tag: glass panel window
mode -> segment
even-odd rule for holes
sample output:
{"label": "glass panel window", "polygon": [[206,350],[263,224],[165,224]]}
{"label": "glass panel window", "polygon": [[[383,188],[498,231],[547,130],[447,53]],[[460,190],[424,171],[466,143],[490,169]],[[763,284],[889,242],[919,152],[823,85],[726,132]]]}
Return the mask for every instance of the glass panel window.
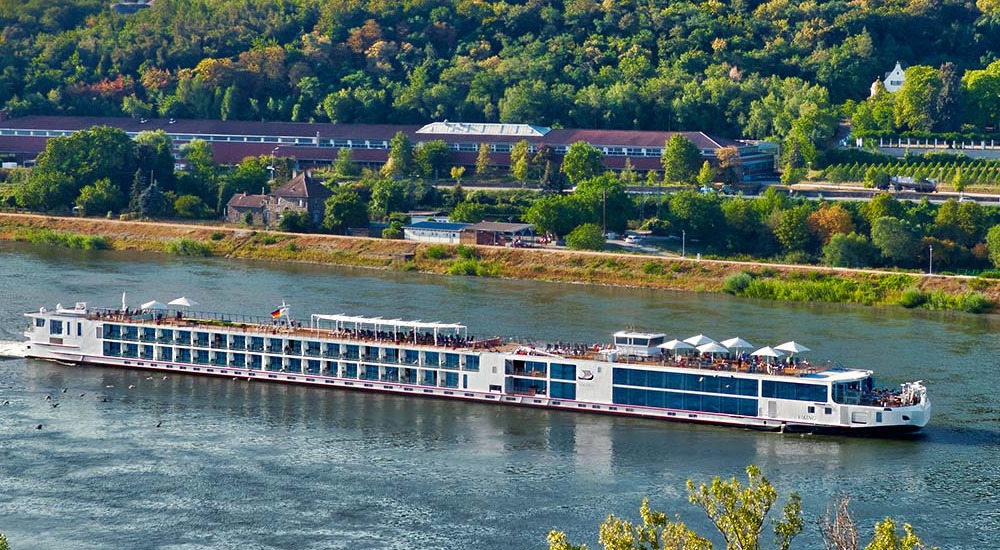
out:
{"label": "glass panel window", "polygon": [[480,357],[476,355],[465,355],[465,370],[472,371],[479,371],[480,365]]}

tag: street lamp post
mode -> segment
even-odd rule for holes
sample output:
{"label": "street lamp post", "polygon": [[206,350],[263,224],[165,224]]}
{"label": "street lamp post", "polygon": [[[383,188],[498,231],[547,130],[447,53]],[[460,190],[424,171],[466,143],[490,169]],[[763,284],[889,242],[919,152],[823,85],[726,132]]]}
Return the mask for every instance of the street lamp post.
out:
{"label": "street lamp post", "polygon": [[275,172],[276,168],[275,163],[276,154],[281,146],[276,146],[271,153],[271,165],[269,166],[271,183],[273,182],[275,177]]}
{"label": "street lamp post", "polygon": [[682,257],[686,257],[686,231],[682,229]]}
{"label": "street lamp post", "polygon": [[933,272],[933,246],[929,244],[929,262],[928,273],[930,276]]}

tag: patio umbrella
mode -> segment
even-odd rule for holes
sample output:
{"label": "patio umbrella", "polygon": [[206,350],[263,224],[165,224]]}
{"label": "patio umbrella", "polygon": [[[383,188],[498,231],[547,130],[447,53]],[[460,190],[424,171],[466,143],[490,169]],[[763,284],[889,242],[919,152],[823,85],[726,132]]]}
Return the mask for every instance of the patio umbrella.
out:
{"label": "patio umbrella", "polygon": [[728,348],[716,342],[710,342],[705,344],[704,344],[697,347],[698,351],[704,354],[726,353],[730,352]]}
{"label": "patio umbrella", "polygon": [[793,354],[799,353],[811,351],[809,350],[811,349],[794,341],[789,341],[774,347],[775,351],[776,350],[787,352]]}
{"label": "patio umbrella", "polygon": [[683,349],[695,349],[695,346],[680,340],[675,339],[658,345],[657,347],[670,350],[677,351]]}
{"label": "patio umbrella", "polygon": [[141,309],[149,311],[160,310],[164,310],[169,309],[167,305],[155,300],[152,300],[141,305]]}
{"label": "patio umbrella", "polygon": [[695,349],[695,346],[681,340],[673,339],[673,340],[657,345],[658,348],[674,351],[674,355],[675,361],[679,356],[681,350]]}
{"label": "patio umbrella", "polygon": [[730,349],[753,349],[755,346],[748,342],[738,337],[735,337],[719,342],[724,346]]}
{"label": "patio umbrella", "polygon": [[766,346],[755,351],[750,354],[751,356],[766,357],[776,358],[781,357],[784,353],[776,349],[769,346]]}
{"label": "patio umbrella", "polygon": [[182,296],[182,297],[172,300],[167,304],[184,307],[191,307],[199,304],[195,301]]}
{"label": "patio umbrella", "polygon": [[715,340],[709,337],[702,334],[698,334],[700,335],[693,336],[683,341],[694,346],[698,346],[710,343],[717,343]]}

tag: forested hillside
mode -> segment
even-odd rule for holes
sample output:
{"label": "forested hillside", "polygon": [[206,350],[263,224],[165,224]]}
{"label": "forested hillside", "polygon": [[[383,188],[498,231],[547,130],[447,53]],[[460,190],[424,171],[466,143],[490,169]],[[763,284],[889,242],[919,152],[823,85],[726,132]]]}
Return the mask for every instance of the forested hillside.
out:
{"label": "forested hillside", "polygon": [[0,100],[14,115],[36,113],[387,123],[422,123],[430,120],[503,121],[586,128],[700,130],[723,136],[786,137],[795,119],[812,117],[813,139],[830,135],[838,104],[867,97],[871,82],[901,60],[905,66],[954,64],[959,73],[986,67],[1000,52],[1000,2],[953,0],[726,0],[504,0],[155,0],[150,8],[131,15],[117,15],[106,0],[0,0]]}

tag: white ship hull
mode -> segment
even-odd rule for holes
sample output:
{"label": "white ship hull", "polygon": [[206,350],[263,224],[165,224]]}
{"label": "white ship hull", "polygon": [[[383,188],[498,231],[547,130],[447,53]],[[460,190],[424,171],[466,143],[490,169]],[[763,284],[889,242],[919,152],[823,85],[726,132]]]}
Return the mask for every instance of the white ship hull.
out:
{"label": "white ship hull", "polygon": [[[28,357],[81,365],[106,366],[441,398],[725,425],[764,430],[874,434],[906,433],[919,430],[929,422],[931,407],[922,384],[908,382],[890,397],[874,400],[863,391],[873,386],[871,371],[842,369],[775,373],[749,372],[732,363],[696,368],[659,357],[630,357],[626,359],[588,349],[546,351],[504,342],[467,340],[456,336],[466,327],[338,316],[314,316],[310,328],[261,322],[235,322],[220,316],[195,320],[152,313],[126,313],[88,309],[80,303],[77,308],[29,313],[31,325],[26,332]],[[332,328],[319,328],[324,318],[333,321]]]}

